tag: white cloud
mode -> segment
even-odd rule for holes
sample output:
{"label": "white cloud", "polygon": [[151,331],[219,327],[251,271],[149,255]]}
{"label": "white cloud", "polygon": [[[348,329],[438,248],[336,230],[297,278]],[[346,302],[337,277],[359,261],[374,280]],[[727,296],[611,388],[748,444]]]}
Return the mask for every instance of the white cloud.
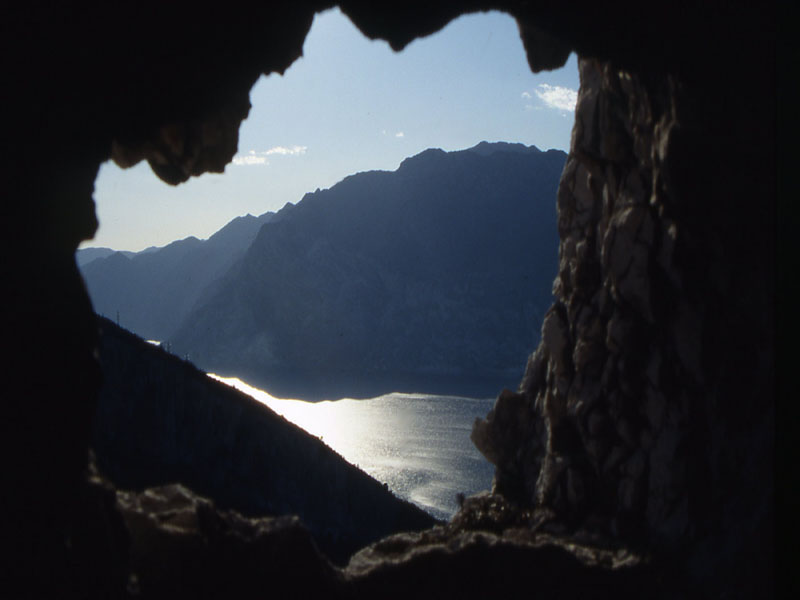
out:
{"label": "white cloud", "polygon": [[564,111],[574,111],[577,100],[577,91],[566,87],[558,86],[554,86],[547,84],[540,84],[535,91],[536,96],[541,100],[549,107]]}
{"label": "white cloud", "polygon": [[295,145],[290,147],[276,146],[264,151],[259,151],[251,150],[245,154],[238,154],[233,157],[232,161],[234,165],[266,165],[270,164],[266,157],[270,155],[282,155],[287,156],[305,154],[307,147]]}
{"label": "white cloud", "polygon": [[403,138],[404,136],[404,132],[400,131],[401,132],[397,132],[395,135],[396,138]]}
{"label": "white cloud", "polygon": [[521,97],[527,99],[531,99],[532,97],[532,96],[529,92],[525,91],[521,94]]}
{"label": "white cloud", "polygon": [[293,155],[304,154],[307,150],[307,146],[302,146],[297,145],[289,147],[277,146],[271,148],[264,152],[265,155],[275,154],[282,155]]}
{"label": "white cloud", "polygon": [[253,149],[244,155],[237,155],[233,157],[232,161],[234,165],[265,165],[269,164],[265,155],[263,152],[256,153]]}

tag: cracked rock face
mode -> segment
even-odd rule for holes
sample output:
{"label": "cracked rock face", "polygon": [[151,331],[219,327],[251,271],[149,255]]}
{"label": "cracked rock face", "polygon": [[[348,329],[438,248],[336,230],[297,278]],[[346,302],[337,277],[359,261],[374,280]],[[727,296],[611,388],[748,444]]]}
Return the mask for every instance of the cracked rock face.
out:
{"label": "cracked rock face", "polygon": [[[560,264],[554,287],[556,301],[543,322],[541,345],[531,356],[519,393],[503,392],[488,416],[476,421],[471,439],[496,468],[495,488],[525,505],[548,507],[573,526],[590,522],[614,536],[662,549],[684,547],[699,539],[734,540],[740,551],[750,538],[750,526],[725,517],[720,506],[734,506],[731,512],[762,515],[771,502],[770,457],[764,447],[749,448],[754,438],[739,425],[744,418],[765,432],[774,428],[770,367],[754,355],[771,356],[769,252],[762,247],[744,247],[737,237],[747,232],[762,239],[765,214],[757,209],[751,217],[742,209],[743,195],[759,191],[744,176],[733,171],[739,149],[716,147],[712,156],[692,146],[709,136],[725,113],[705,122],[704,105],[691,100],[690,90],[672,77],[644,78],[607,62],[581,59],[581,82],[571,149],[558,193]],[[687,165],[720,177],[713,186],[691,186],[698,177]],[[729,468],[746,454],[749,466],[736,475]],[[758,493],[741,493],[755,481],[762,482]],[[739,273],[728,263],[735,255]]]}

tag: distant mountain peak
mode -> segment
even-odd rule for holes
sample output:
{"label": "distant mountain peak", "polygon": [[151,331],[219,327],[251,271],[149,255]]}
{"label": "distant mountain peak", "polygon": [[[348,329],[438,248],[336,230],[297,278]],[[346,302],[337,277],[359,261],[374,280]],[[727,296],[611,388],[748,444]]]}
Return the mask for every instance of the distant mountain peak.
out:
{"label": "distant mountain peak", "polygon": [[478,144],[466,150],[483,156],[487,156],[499,152],[509,152],[529,154],[534,154],[542,152],[535,145],[527,146],[521,143],[497,142],[492,142],[482,141]]}
{"label": "distant mountain peak", "polygon": [[403,160],[398,167],[397,172],[400,172],[419,164],[432,161],[443,157],[448,153],[440,148],[429,148],[411,157],[409,157]]}
{"label": "distant mountain peak", "polygon": [[411,157],[404,159],[397,170],[398,172],[413,168],[422,164],[436,164],[436,161],[448,155],[464,153],[471,153],[486,157],[501,152],[530,155],[543,153],[536,145],[527,146],[521,143],[513,143],[500,141],[495,142],[482,141],[474,146],[465,150],[451,151],[446,151],[440,148],[429,148]]}

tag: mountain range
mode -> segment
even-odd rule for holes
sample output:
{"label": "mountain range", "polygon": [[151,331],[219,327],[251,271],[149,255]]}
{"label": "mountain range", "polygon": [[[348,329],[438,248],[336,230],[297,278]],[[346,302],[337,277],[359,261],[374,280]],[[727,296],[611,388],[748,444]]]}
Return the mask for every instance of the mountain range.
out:
{"label": "mountain range", "polygon": [[519,381],[529,352],[536,346],[542,318],[551,302],[551,289],[557,266],[556,192],[566,154],[517,144],[485,143],[454,153],[432,148],[403,161],[396,171],[370,171],[349,176],[329,189],[313,192],[275,213],[237,218],[207,240],[190,238],[132,255],[117,253],[97,256],[81,266],[96,311],[112,318],[119,314],[120,324],[146,338],[161,340],[204,370],[239,377],[278,396],[307,398],[366,397],[394,391],[490,395]]}

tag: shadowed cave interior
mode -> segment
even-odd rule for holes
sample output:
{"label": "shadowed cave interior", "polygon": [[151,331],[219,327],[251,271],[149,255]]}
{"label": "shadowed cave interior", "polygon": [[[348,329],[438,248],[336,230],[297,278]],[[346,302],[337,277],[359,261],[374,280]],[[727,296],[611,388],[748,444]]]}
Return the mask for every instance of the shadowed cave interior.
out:
{"label": "shadowed cave interior", "polygon": [[[559,263],[554,300],[518,391],[500,393],[493,410],[473,427],[472,441],[496,467],[493,494],[470,498],[450,523],[387,537],[357,552],[345,567],[333,565],[321,554],[297,518],[245,516],[226,510],[182,487],[123,493],[87,466],[93,416],[102,378],[96,357],[100,331],[74,261],[74,251],[97,227],[91,191],[100,164],[110,158],[124,167],[145,159],[164,182],[175,185],[203,172],[220,172],[236,152],[239,126],[249,109],[248,92],[261,73],[282,72],[299,56],[314,14],[333,2],[281,2],[200,12],[195,5],[142,3],[125,15],[96,2],[59,6],[36,2],[8,8],[2,24],[8,143],[2,148],[5,182],[2,271],[5,293],[2,325],[9,347],[2,428],[4,561],[1,582],[10,597],[304,596],[359,597],[469,597],[496,594],[554,597],[765,597],[773,592],[774,298],[774,17],[771,6],[699,4],[690,11],[626,2],[613,5],[509,2],[337,3],[366,37],[386,39],[395,50],[438,29],[463,12],[498,9],[515,16],[532,71],[560,67],[573,49],[580,57],[581,83],[570,152],[558,191]],[[757,72],[764,86],[736,86],[738,78]]]}

